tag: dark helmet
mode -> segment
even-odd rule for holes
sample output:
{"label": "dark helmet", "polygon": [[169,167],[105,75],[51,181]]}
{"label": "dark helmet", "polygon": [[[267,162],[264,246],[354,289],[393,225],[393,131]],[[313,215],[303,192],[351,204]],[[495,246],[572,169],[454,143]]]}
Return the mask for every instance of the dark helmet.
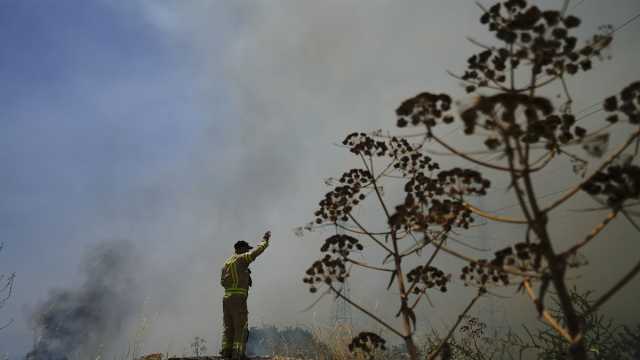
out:
{"label": "dark helmet", "polygon": [[246,241],[240,240],[235,243],[234,248],[236,251],[241,250],[248,250],[253,249],[253,247],[249,245]]}

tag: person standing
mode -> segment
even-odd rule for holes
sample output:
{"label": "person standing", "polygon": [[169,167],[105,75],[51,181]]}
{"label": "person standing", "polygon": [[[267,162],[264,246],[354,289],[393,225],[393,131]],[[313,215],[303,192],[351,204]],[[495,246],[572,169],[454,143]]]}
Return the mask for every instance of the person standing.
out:
{"label": "person standing", "polygon": [[268,246],[271,234],[268,230],[264,235],[259,245],[254,249],[245,241],[237,241],[234,246],[235,254],[228,258],[225,262],[221,272],[221,284],[225,290],[223,301],[223,323],[224,329],[220,354],[225,358],[238,359],[246,359],[245,350],[248,334],[247,322],[248,318],[247,302],[248,290],[252,283],[249,266]]}

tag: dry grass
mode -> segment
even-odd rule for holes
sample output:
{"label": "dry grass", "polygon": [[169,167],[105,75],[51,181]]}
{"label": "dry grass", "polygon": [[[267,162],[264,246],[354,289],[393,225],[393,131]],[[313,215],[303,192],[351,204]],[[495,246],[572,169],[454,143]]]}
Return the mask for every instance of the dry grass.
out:
{"label": "dry grass", "polygon": [[[349,349],[349,345],[354,337],[359,333],[354,330],[352,326],[345,324],[338,324],[334,326],[318,327],[312,328],[312,333],[317,342],[322,345],[322,349],[318,349],[316,360],[363,360],[368,358],[364,354],[358,353],[354,354]],[[380,353],[373,353],[375,359],[384,359],[384,354]]]}
{"label": "dry grass", "polygon": [[321,353],[317,360],[325,360],[334,359],[338,360],[347,359],[352,359],[354,358],[350,352],[348,346],[355,335],[352,327],[348,325],[338,325],[331,327],[315,327],[312,329],[312,333],[315,339],[321,344],[326,345],[329,353],[327,354]]}

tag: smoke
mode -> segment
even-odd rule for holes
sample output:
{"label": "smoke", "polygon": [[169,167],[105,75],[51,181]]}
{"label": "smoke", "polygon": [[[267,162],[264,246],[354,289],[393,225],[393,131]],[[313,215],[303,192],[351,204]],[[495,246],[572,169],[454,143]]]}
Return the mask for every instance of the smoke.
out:
{"label": "smoke", "polygon": [[[326,189],[322,180],[351,167],[349,153],[332,145],[354,130],[394,129],[394,109],[405,99],[421,91],[449,92],[457,98],[464,91],[444,70],[463,70],[467,56],[478,50],[463,39],[468,34],[481,40],[491,38],[476,22],[480,12],[472,3],[413,1],[399,2],[377,1],[268,2],[238,1],[220,6],[219,2],[156,2],[140,0],[149,22],[165,30],[181,47],[187,43],[199,57],[188,65],[203,84],[195,93],[206,100],[198,103],[207,115],[202,124],[183,120],[183,109],[168,108],[169,120],[144,123],[144,132],[131,131],[130,115],[111,137],[117,140],[109,153],[132,151],[128,146],[146,137],[155,144],[183,136],[185,145],[183,153],[160,153],[153,161],[132,163],[125,179],[121,165],[99,178],[99,188],[94,227],[85,226],[75,242],[108,235],[134,238],[145,247],[144,263],[137,262],[130,243],[101,244],[84,262],[85,283],[77,289],[54,291],[35,311],[32,319],[38,335],[31,359],[64,359],[75,354],[93,355],[100,345],[117,346],[114,336],[122,329],[128,330],[144,294],[149,298],[156,314],[144,350],[178,352],[196,335],[204,338],[215,352],[221,323],[221,289],[214,279],[236,240],[254,241],[267,229],[274,231],[272,244],[253,266],[255,283],[249,300],[250,324],[321,324],[331,317],[332,304],[328,296],[311,312],[299,312],[315,300],[300,281],[307,266],[319,256],[318,249],[325,233],[317,232],[298,240],[291,230],[312,220],[314,210]],[[635,66],[638,42],[628,41],[633,32],[621,32],[621,42],[633,45],[615,54],[614,61],[603,65],[603,72],[614,74],[612,81],[590,75],[568,84],[579,92],[575,99],[577,108],[586,107],[626,83],[624,72]],[[384,280],[366,274],[353,279],[352,297],[386,317],[388,312],[380,310],[397,306],[397,298],[384,290]],[[447,325],[468,301],[469,291],[434,299],[437,308],[420,308],[424,328]],[[586,24],[615,23],[638,8],[629,0],[625,6],[607,7],[586,2],[577,9]],[[522,238],[520,230],[502,227],[470,235],[500,239]],[[496,191],[484,205],[490,210],[513,204],[500,193],[501,187],[496,183]],[[584,231],[574,219],[559,223],[567,239],[578,238]],[[133,88],[128,83],[115,91],[137,101],[147,88]],[[616,266],[600,266],[608,284],[617,279]],[[207,88],[220,82],[230,93],[228,99]],[[163,132],[174,122],[184,124],[185,131],[168,135]],[[559,190],[563,185],[554,173],[544,190]],[[132,105],[118,97],[116,105],[102,111],[109,112]],[[635,304],[621,300],[620,313],[630,313]],[[221,103],[230,104],[234,111],[220,115]],[[377,213],[361,214],[374,227]],[[468,138],[450,136],[450,140],[467,146]],[[176,90],[192,96],[191,83]],[[459,165],[446,157],[442,167]],[[609,236],[613,239],[627,234],[620,231]],[[114,266],[99,258],[104,253]],[[526,315],[534,314],[527,302]],[[156,149],[144,143],[145,152]],[[90,163],[120,164],[115,161]]]}
{"label": "smoke", "polygon": [[[231,89],[232,117],[219,122],[231,125],[225,131],[223,152],[219,133],[212,130],[207,142],[197,151],[202,168],[192,168],[189,176],[198,179],[196,199],[182,200],[184,208],[194,215],[192,228],[177,233],[181,238],[192,239],[184,251],[190,262],[182,267],[189,275],[174,288],[188,295],[167,305],[160,322],[164,324],[180,324],[170,327],[162,326],[165,338],[169,327],[175,329],[172,339],[178,343],[187,333],[210,334],[220,325],[219,308],[213,299],[220,298],[219,290],[210,280],[231,247],[232,240],[255,237],[270,227],[275,237],[271,246],[254,265],[255,285],[249,298],[250,323],[284,324],[312,322],[312,313],[298,312],[314,301],[300,281],[304,270],[319,255],[317,250],[325,233],[310,234],[301,241],[293,236],[290,230],[311,220],[317,202],[325,191],[322,181],[353,166],[347,153],[332,145],[353,130],[395,129],[393,111],[404,99],[421,91],[449,92],[458,99],[464,91],[445,71],[459,71],[477,48],[465,41],[467,34],[482,40],[491,38],[478,23],[478,10],[473,4],[458,2],[435,6],[432,2],[338,1],[309,2],[283,1],[273,3],[237,1],[227,11],[235,27],[224,52],[208,38],[217,34],[217,22],[210,20],[218,10],[182,2],[180,6],[180,24],[190,29],[194,46],[203,57],[203,81],[226,81]],[[352,296],[371,309],[397,307],[397,298],[385,291],[380,278],[366,274],[352,279]],[[433,299],[437,310],[423,309],[425,327],[447,325],[466,304],[470,295],[468,290],[461,289],[453,295]],[[595,86],[604,82],[601,78],[585,77],[575,84],[577,108],[581,108],[617,89]],[[509,186],[507,178],[495,180],[495,190],[484,205],[490,210],[514,203],[501,192]],[[522,238],[521,229],[503,226],[472,234],[479,239],[487,235],[500,241]],[[599,11],[580,15],[588,24],[614,23],[621,15],[617,13],[606,17]],[[613,62],[603,64],[602,73],[608,73],[613,67],[630,68],[630,57],[620,53]],[[583,235],[573,220],[559,223],[569,240]],[[331,303],[328,297],[315,310],[320,323],[329,318]],[[554,173],[554,181],[543,184],[543,193],[557,190],[566,184]],[[453,135],[446,139],[473,149],[467,137]],[[376,213],[363,213],[364,222],[376,226]],[[450,158],[441,159],[443,167],[460,165]],[[223,78],[220,74],[220,57],[226,60]],[[217,102],[211,102],[210,113],[216,114]],[[201,204],[198,199],[211,199],[211,203]],[[164,344],[158,332],[155,342]],[[558,7],[549,0],[547,6]],[[624,84],[618,77],[614,83]],[[455,270],[459,263],[448,267]]]}
{"label": "smoke", "polygon": [[133,315],[132,311],[139,300],[136,296],[136,281],[134,277],[137,259],[132,242],[122,240],[102,243],[87,254],[82,265],[84,280],[83,285],[76,289],[64,289],[51,291],[49,298],[40,304],[32,316],[32,320],[36,333],[34,348],[25,357],[29,360],[60,360],[85,359],[96,355],[105,340],[112,339],[124,327],[128,318]]}

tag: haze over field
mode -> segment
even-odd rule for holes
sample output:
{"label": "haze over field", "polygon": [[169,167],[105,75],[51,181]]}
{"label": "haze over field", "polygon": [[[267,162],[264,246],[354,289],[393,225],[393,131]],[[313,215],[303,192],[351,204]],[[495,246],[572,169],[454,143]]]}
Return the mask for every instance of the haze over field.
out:
{"label": "haze over field", "polygon": [[[13,324],[0,332],[0,352],[19,360],[33,348],[34,338],[47,339],[40,314],[50,306],[59,306],[66,315],[77,304],[93,304],[101,325],[85,329],[79,351],[88,356],[100,348],[106,354],[122,354],[145,320],[143,352],[184,352],[195,335],[206,338],[210,349],[217,350],[221,323],[219,269],[237,239],[255,243],[268,228],[273,234],[271,246],[253,266],[254,285],[249,302],[250,324],[321,326],[329,323],[333,308],[329,296],[308,312],[300,311],[315,300],[301,281],[305,268],[319,256],[318,249],[326,233],[316,231],[297,238],[294,229],[311,221],[319,200],[327,190],[322,180],[339,174],[354,164],[348,152],[336,145],[351,131],[385,129],[396,133],[394,111],[403,100],[425,90],[448,93],[470,102],[459,83],[444,71],[461,71],[475,48],[464,37],[493,41],[477,21],[481,11],[471,1],[232,1],[64,1],[56,3],[28,0],[0,2],[0,102],[2,109],[0,136],[0,225],[3,230],[0,273],[17,273],[14,295],[0,311],[0,325],[13,318]],[[595,63],[596,70],[569,81],[578,111],[613,94],[638,77],[640,22],[634,22],[615,34],[610,60]],[[575,282],[595,290],[606,288],[637,260],[638,244],[630,245],[631,226],[620,219],[586,255],[598,273],[585,273]],[[637,0],[594,1],[571,1],[570,11],[582,19],[581,35],[590,36],[603,24],[619,25],[640,11]],[[470,291],[457,284],[454,297],[433,297],[436,309],[423,308],[423,327],[445,327],[468,301]],[[376,278],[356,274],[351,294],[373,309],[396,303]],[[604,308],[605,312],[628,323],[640,321],[635,295],[640,289],[637,279]],[[551,224],[570,241],[589,230],[583,224],[599,219],[602,214],[575,214],[569,207]],[[470,233],[464,239],[483,248],[523,234],[520,228],[501,226]],[[494,210],[516,203],[504,194],[509,181],[488,173],[493,179],[492,190],[482,206]],[[543,185],[547,193],[565,189],[575,177],[559,177],[553,172],[569,165],[563,163],[549,170]],[[491,321],[536,321],[533,311],[500,310]],[[462,137],[450,137],[460,147],[477,148]],[[539,1],[542,7],[560,7],[560,1]],[[361,214],[375,227],[376,212]],[[463,164],[441,156],[442,166]],[[373,325],[353,311],[358,325]],[[602,122],[597,113],[584,121]],[[113,300],[96,303],[91,296]],[[551,89],[547,94],[553,98],[560,89]],[[600,266],[616,256],[614,265]],[[613,134],[614,142],[625,134]]]}

